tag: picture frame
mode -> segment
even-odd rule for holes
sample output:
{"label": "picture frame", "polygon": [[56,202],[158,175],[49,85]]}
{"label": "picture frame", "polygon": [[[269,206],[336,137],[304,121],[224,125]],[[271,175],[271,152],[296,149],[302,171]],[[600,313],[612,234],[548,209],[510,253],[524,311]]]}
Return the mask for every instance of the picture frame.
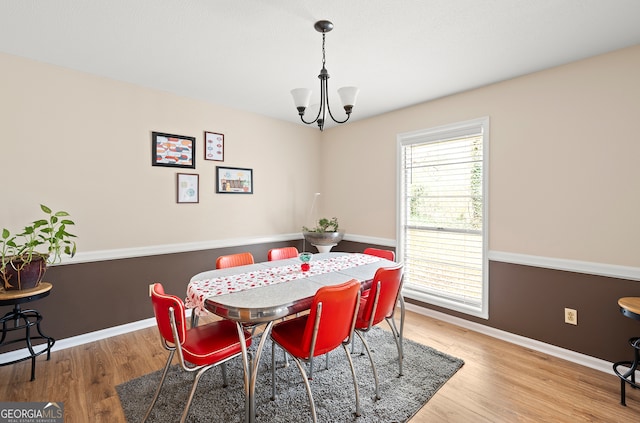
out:
{"label": "picture frame", "polygon": [[178,173],[177,176],[176,190],[177,196],[177,203],[199,203],[199,175],[197,174]]}
{"label": "picture frame", "polygon": [[214,132],[204,131],[204,159],[214,161],[224,161],[224,134]]}
{"label": "picture frame", "polygon": [[191,137],[157,132],[152,132],[152,166],[159,166],[195,169],[195,154],[196,142],[195,137]]}
{"label": "picture frame", "polygon": [[216,193],[233,194],[253,194],[253,170],[249,168],[226,167],[216,166]]}

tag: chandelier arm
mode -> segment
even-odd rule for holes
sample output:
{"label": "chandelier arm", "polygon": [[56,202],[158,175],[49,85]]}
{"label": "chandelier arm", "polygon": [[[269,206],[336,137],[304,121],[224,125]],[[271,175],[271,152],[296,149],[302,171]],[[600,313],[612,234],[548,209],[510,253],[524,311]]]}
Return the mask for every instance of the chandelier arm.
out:
{"label": "chandelier arm", "polygon": [[328,99],[328,95],[327,98],[327,108],[330,116],[333,121],[339,124],[340,124],[344,123],[348,121],[351,115],[350,113],[347,113],[347,117],[343,120],[341,121],[335,118],[332,113],[330,107]]}
{"label": "chandelier arm", "polygon": [[331,111],[330,104],[328,97],[328,75],[327,78],[324,82],[325,82],[325,96],[324,96],[326,103],[326,107],[329,113],[329,115],[334,122],[340,124],[347,122],[349,119],[351,114],[347,112],[347,116],[343,121],[339,120],[334,117]]}
{"label": "chandelier arm", "polygon": [[317,116],[316,116],[314,120],[308,121],[305,120],[303,116],[304,115],[300,115],[301,121],[306,124],[312,124],[316,122],[320,116],[320,110]]}
{"label": "chandelier arm", "polygon": [[321,101],[319,109],[317,114],[315,118],[310,121],[306,121],[303,116],[303,114],[299,116],[304,124],[312,124],[317,122],[321,115],[323,111],[325,102],[326,92],[326,78],[328,78],[326,71],[323,65],[323,70],[326,72],[321,72],[318,77],[320,80],[320,93]]}

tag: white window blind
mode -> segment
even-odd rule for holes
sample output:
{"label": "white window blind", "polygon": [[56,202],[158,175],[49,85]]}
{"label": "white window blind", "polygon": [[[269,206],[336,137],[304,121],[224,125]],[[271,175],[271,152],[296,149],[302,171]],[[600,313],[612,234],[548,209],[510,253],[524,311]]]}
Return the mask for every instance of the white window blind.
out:
{"label": "white window blind", "polygon": [[399,256],[405,264],[404,277],[404,295],[426,302],[480,316],[487,317],[486,296],[487,291],[486,246],[486,158],[488,131],[488,119],[481,119],[399,136],[400,181],[399,228]]}

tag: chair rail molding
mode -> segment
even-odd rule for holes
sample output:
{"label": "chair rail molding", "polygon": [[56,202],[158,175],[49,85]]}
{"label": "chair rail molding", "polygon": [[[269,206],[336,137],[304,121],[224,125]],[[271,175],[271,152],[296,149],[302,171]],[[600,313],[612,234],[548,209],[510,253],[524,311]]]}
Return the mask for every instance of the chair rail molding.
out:
{"label": "chair rail molding", "polygon": [[640,267],[635,267],[609,264],[547,257],[497,251],[492,250],[488,254],[488,260],[509,263],[558,270],[624,279],[640,281]]}
{"label": "chair rail molding", "polygon": [[[63,257],[61,262],[52,266],[60,265],[84,263],[149,256],[207,250],[212,249],[267,243],[271,243],[304,239],[301,232],[292,233],[255,237],[223,239],[175,244],[168,244],[143,247],[128,248],[82,252],[77,253],[73,258]],[[395,247],[396,243],[394,239],[381,238],[358,235],[350,235],[346,234],[343,240],[391,247]]]}
{"label": "chair rail molding", "polygon": [[224,239],[187,243],[158,245],[143,247],[91,251],[89,252],[79,252],[72,258],[63,258],[62,262],[55,265],[73,264],[140,257],[196,251],[256,244],[287,241],[293,240],[302,239],[301,233],[292,233],[259,237],[255,237]]}

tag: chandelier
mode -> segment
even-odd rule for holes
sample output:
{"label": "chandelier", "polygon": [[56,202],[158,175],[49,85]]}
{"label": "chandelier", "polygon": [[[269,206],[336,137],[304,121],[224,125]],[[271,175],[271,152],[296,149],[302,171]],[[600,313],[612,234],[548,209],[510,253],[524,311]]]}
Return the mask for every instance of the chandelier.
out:
{"label": "chandelier", "polygon": [[306,124],[312,124],[317,122],[318,127],[322,132],[328,114],[334,122],[341,124],[346,122],[350,117],[353,108],[359,91],[357,87],[343,87],[337,90],[347,116],[344,120],[339,120],[335,118],[331,112],[328,95],[328,84],[329,74],[325,66],[325,35],[333,29],[333,23],[326,20],[320,20],[313,25],[317,32],[322,32],[322,68],[318,77],[320,80],[320,106],[317,114],[314,120],[308,121],[304,118],[305,111],[309,105],[311,94],[311,90],[304,88],[298,88],[291,90],[295,105],[302,121]]}

